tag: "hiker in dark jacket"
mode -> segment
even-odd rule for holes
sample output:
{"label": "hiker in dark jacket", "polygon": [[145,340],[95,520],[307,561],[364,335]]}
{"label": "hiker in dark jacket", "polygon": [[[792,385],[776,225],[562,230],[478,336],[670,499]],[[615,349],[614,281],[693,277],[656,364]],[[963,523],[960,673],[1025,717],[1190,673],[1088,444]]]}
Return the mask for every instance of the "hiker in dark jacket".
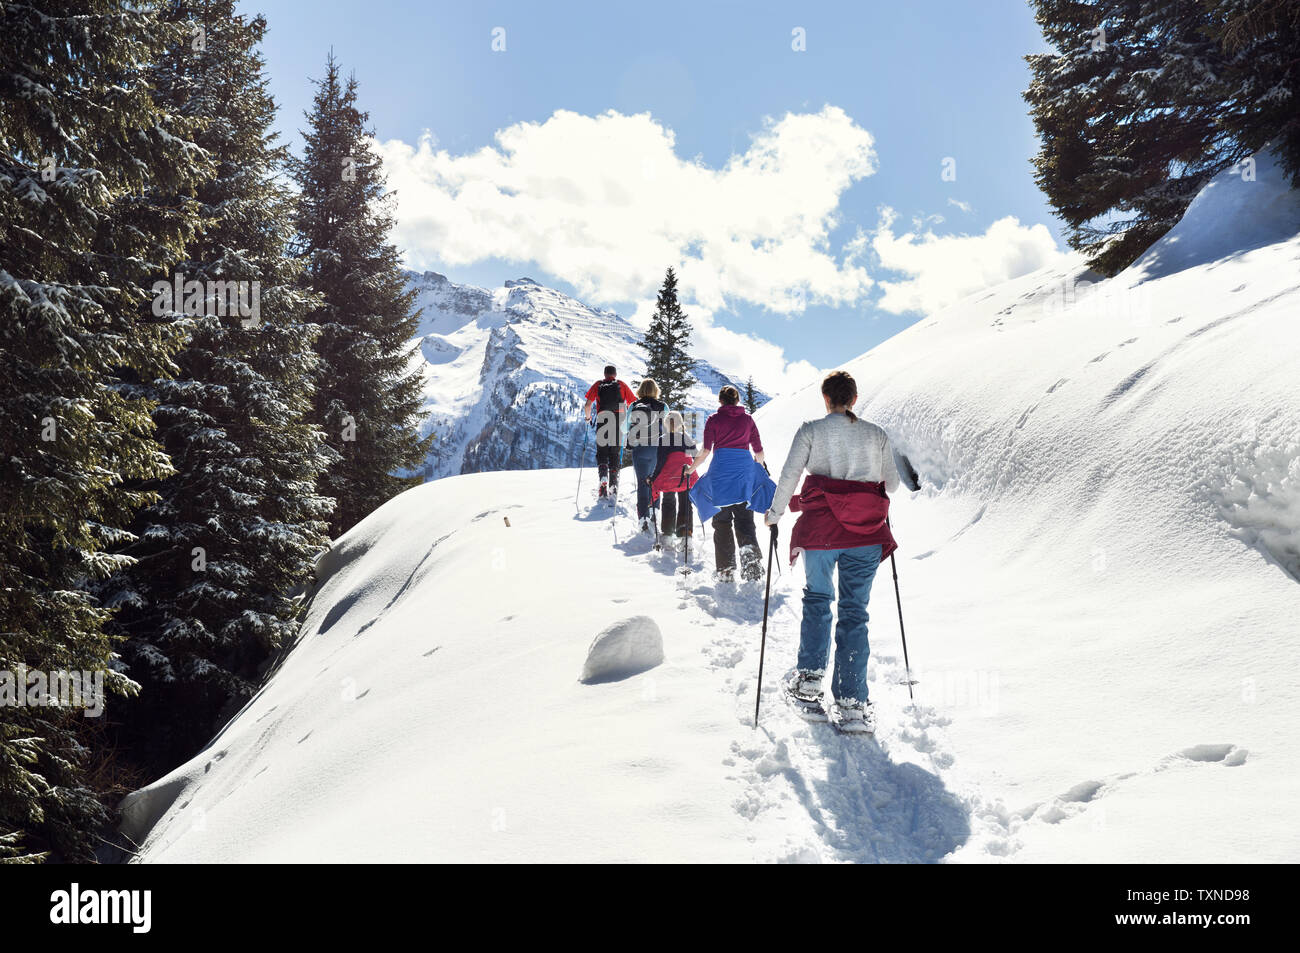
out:
{"label": "hiker in dark jacket", "polygon": [[631,458],[637,485],[637,514],[642,533],[650,533],[653,529],[650,521],[651,491],[649,479],[658,461],[663,414],[668,410],[659,398],[660,390],[654,379],[646,378],[638,386],[636,399],[628,409],[626,446]]}
{"label": "hiker in dark jacket", "polygon": [[702,451],[689,469],[692,474],[712,457],[713,461],[708,471],[692,491],[691,497],[703,520],[711,517],[714,530],[715,568],[720,580],[729,581],[734,577],[738,544],[740,549],[742,578],[753,581],[763,576],[762,555],[758,546],[753,513],[768,510],[775,487],[763,468],[764,453],[757,426],[740,401],[739,389],[727,384],[719,393],[720,409],[706,420]]}
{"label": "hiker in dark jacket", "polygon": [[674,410],[665,417],[665,428],[655,469],[649,480],[655,499],[660,502],[662,535],[682,539],[693,535],[693,521],[689,490],[699,478],[687,472],[694,461],[696,445],[687,434],[682,415]]}
{"label": "hiker in dark jacket", "polygon": [[[827,416],[802,424],[796,434],[765,523],[774,527],[787,506],[800,514],[791,534],[791,562],[804,555],[806,581],[797,669],[786,687],[792,698],[820,713],[823,682],[831,641],[831,600],[837,595],[832,575],[838,573],[838,606],[832,687],[835,704],[834,718],[842,731],[874,732],[875,723],[866,680],[869,653],[867,604],[877,567],[897,547],[888,526],[889,492],[896,491],[900,482],[888,436],[878,425],[858,419],[851,410],[857,399],[856,383],[846,371],[829,374],[821,385]],[[809,472],[797,496],[793,492],[805,469]]]}
{"label": "hiker in dark jacket", "polygon": [[[600,481],[599,496],[605,499],[611,490],[616,493],[621,462],[622,440],[622,413],[635,397],[628,385],[617,378],[616,368],[612,365],[607,365],[604,370],[604,378],[591,386],[586,393],[583,411],[585,419],[596,428],[596,456]],[[593,404],[597,412],[593,418]]]}

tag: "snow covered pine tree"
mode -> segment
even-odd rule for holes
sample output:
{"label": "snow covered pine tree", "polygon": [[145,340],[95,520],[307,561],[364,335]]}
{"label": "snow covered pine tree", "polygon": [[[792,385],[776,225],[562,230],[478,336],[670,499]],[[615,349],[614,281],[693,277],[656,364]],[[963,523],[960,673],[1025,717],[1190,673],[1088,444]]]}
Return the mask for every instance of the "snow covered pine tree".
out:
{"label": "snow covered pine tree", "polygon": [[[321,432],[310,422],[315,330],[304,318],[319,299],[297,286],[303,266],[287,255],[294,210],[292,193],[276,179],[287,158],[271,131],[276,105],[266,91],[263,61],[257,49],[266,29],[264,19],[236,17],[233,0],[167,3],[162,15],[202,43],[173,43],[151,73],[159,103],[201,124],[195,140],[216,163],[214,174],[201,182],[190,204],[202,215],[202,234],[189,243],[177,274],[203,285],[203,299],[159,300],[190,333],[176,360],[178,374],[129,382],[124,392],[156,402],[153,420],[177,473],[148,485],[158,496],[131,527],[137,537],[120,551],[140,561],[103,585],[105,605],[119,609],[110,630],[128,637],[123,650],[129,674],[143,685],[141,694],[126,706],[121,742],[135,762],[161,773],[193,754],[212,735],[221,709],[247,700],[261,664],[295,629],[299,611],[287,594],[310,573],[313,560],[324,547],[331,502],[316,492],[316,482],[328,461]],[[148,197],[156,208],[179,204],[183,197],[156,190]],[[242,303],[250,314],[225,306],[232,297]]]}
{"label": "snow covered pine tree", "polygon": [[[135,686],[114,667],[114,642],[104,630],[109,614],[90,594],[93,581],[129,564],[129,558],[105,553],[129,539],[126,528],[135,510],[155,497],[139,483],[171,473],[167,457],[153,438],[149,402],[118,387],[122,373],[149,381],[169,374],[183,335],[169,316],[153,317],[148,284],[173,270],[197,223],[198,209],[187,200],[164,208],[151,200],[155,193],[189,197],[197,180],[209,171],[206,158],[189,140],[194,124],[162,110],[153,100],[142,73],[166,48],[188,40],[188,30],[161,23],[154,8],[110,0],[72,0],[55,4],[36,2],[0,6],[0,286],[0,557],[0,670],[99,672],[108,692],[127,693]],[[46,705],[0,707],[0,854],[15,859],[91,860],[98,831],[108,819],[89,778],[91,720],[75,709]],[[111,765],[98,765],[100,778],[111,776]]]}
{"label": "snow covered pine tree", "polygon": [[419,437],[422,378],[410,368],[419,313],[412,311],[415,293],[406,287],[396,248],[386,240],[394,221],[379,157],[369,143],[368,114],[357,107],[358,85],[355,76],[342,83],[338,65],[331,55],[317,89],[305,133],[305,155],[291,164],[301,192],[297,221],[297,252],[307,263],[303,284],[322,295],[323,302],[310,316],[322,329],[315,345],[321,360],[316,374],[315,417],[337,458],[321,480],[322,493],[338,501],[330,535],[340,535],[381,504],[422,479],[419,475],[401,476],[400,471],[421,468],[434,436]]}
{"label": "snow covered pine tree", "polygon": [[658,294],[656,308],[641,345],[647,356],[645,377],[652,378],[659,384],[661,400],[670,407],[680,406],[696,383],[693,373],[695,362],[690,355],[691,325],[678,300],[676,275],[671,267],[666,270],[664,282]]}

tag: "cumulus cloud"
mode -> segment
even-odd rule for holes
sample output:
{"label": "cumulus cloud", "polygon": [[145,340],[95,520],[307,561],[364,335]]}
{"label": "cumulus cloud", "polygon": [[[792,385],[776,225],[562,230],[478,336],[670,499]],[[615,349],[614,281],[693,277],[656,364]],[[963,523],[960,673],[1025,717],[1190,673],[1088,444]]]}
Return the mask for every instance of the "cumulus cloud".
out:
{"label": "cumulus cloud", "polygon": [[643,299],[657,290],[664,265],[677,264],[690,273],[689,300],[713,311],[746,304],[792,315],[810,304],[847,305],[861,301],[873,283],[863,267],[847,261],[830,246],[841,196],[852,184],[877,170],[873,137],[839,108],[827,105],[820,111],[768,120],[745,151],[715,170],[698,159],[677,156],[673,132],[646,114],[626,115],[611,111],[593,117],[560,110],[544,121],[518,123],[497,132],[494,144],[461,156],[439,148],[428,133],[415,146],[397,139],[376,143],[398,201],[395,239],[414,267],[465,265],[491,258],[533,264],[570,282],[586,300],[606,305]]}
{"label": "cumulus cloud", "polygon": [[1013,216],[994,221],[983,234],[937,235],[932,229],[932,222],[914,222],[909,230],[896,235],[897,213],[886,207],[874,232],[860,234],[851,244],[850,259],[872,258],[880,268],[905,276],[899,280],[881,280],[878,287],[883,293],[874,304],[881,309],[892,313],[937,311],[981,289],[1067,260],[1045,225],[1024,226]]}
{"label": "cumulus cloud", "polygon": [[[894,212],[885,208],[879,225],[836,249],[829,236],[841,225],[840,200],[852,185],[877,171],[873,136],[837,107],[767,119],[744,150],[719,167],[678,155],[674,133],[648,114],[627,115],[612,110],[592,117],[561,109],[543,121],[518,123],[497,131],[492,144],[467,154],[452,154],[427,133],[414,145],[397,139],[376,143],[398,203],[394,238],[412,267],[460,266],[501,259],[566,280],[589,304],[634,307],[633,321],[645,327],[666,265],[678,267],[684,303],[696,327],[696,354],[720,367],[752,369],[759,386],[774,393],[815,371],[806,361],[788,365],[780,346],[728,329],[714,318],[748,305],[795,317],[810,306],[861,307],[871,304],[893,313],[934,310],[980,288],[1034,270],[1060,256],[1045,226],[1025,227],[1012,217],[994,222],[983,235],[937,235],[944,217],[932,214],[896,235]],[[948,203],[969,214],[971,205],[951,198]]]}

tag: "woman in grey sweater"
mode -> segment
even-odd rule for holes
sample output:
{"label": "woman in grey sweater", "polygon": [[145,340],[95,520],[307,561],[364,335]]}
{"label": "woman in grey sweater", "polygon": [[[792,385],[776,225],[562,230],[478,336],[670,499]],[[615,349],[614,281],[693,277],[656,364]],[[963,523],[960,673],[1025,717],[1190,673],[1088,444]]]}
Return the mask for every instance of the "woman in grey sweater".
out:
{"label": "woman in grey sweater", "polygon": [[[786,689],[807,717],[825,719],[821,689],[831,647],[831,601],[837,594],[832,578],[838,567],[838,619],[835,632],[835,658],[832,686],[835,703],[833,719],[841,731],[874,732],[875,723],[865,679],[869,654],[867,604],[877,567],[896,548],[888,527],[888,493],[897,490],[900,481],[888,435],[877,425],[857,418],[851,409],[857,400],[857,385],[848,373],[840,370],[825,377],[821,389],[828,414],[803,424],[797,432],[781,474],[773,503],[764,520],[774,527],[788,506],[802,513],[791,535],[792,558],[804,555],[806,581],[797,668]],[[810,474],[792,503],[791,499],[805,470]]]}

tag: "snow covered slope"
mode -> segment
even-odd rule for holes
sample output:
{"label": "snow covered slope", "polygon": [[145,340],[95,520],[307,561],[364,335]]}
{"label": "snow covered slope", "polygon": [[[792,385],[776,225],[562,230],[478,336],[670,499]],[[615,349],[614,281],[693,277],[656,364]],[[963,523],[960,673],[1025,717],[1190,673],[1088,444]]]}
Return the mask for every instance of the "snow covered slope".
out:
{"label": "snow covered slope", "polygon": [[[409,273],[410,285],[418,292],[417,306],[423,309],[418,344],[425,384],[426,433],[432,428],[438,435],[428,459],[427,480],[458,473],[577,466],[582,455],[584,430],[580,424],[583,395],[609,362],[615,364],[624,380],[633,383],[644,369],[644,353],[637,345],[642,333],[613,311],[593,309],[564,294],[525,278],[505,282],[504,288],[491,290],[456,284],[435,272]],[[745,385],[744,375],[733,378],[705,363],[695,370],[699,383],[691,395],[690,408],[713,409],[718,390],[727,382]]]}
{"label": "snow covered slope", "polygon": [[[1300,210],[1269,162],[1251,184],[1224,175],[1211,186],[1233,202],[1196,202],[1172,237],[1192,252],[1169,271],[1148,257],[1117,278],[1083,289],[1081,272],[1040,271],[959,303],[847,364],[864,391],[857,410],[885,426],[922,471],[922,491],[895,499],[898,564],[917,699],[909,704],[889,573],[878,577],[872,605],[871,689],[881,721],[877,740],[845,738],[794,717],[776,691],[795,657],[801,568],[774,579],[761,728],[751,729],[763,591],[673,574],[673,558],[631,538],[631,516],[591,511],[586,486],[575,505],[576,470],[466,475],[419,487],[388,503],[341,539],[324,560],[302,638],[258,695],[199,756],[125,802],[126,829],[146,861],[411,860],[1296,861],[1300,852],[1293,811],[1300,789],[1300,665],[1294,647],[1300,631]],[[620,680],[580,683],[589,647],[601,632],[651,633],[662,633],[664,662]],[[773,401],[758,418],[776,460],[800,421],[820,411],[815,381],[804,391]],[[1290,207],[1292,225],[1258,242],[1259,221]]]}

